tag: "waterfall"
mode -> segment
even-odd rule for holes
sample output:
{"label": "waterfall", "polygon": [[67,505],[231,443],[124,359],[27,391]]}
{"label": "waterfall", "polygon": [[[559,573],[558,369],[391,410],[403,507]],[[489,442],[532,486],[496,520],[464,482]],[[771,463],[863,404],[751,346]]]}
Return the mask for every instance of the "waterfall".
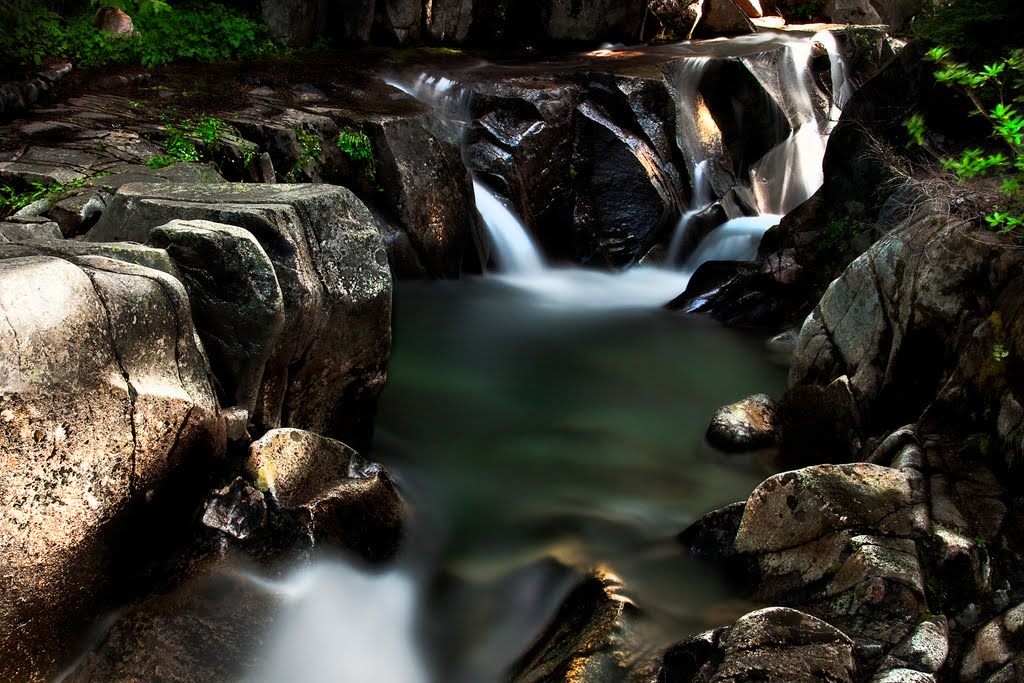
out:
{"label": "waterfall", "polygon": [[[824,179],[822,165],[828,136],[850,94],[850,86],[845,75],[845,67],[834,38],[830,33],[823,30],[810,39],[788,43],[785,47],[787,68],[779,73],[779,84],[793,132],[787,139],[767,153],[750,168],[751,183],[761,211],[766,213],[785,214],[809,198],[821,185]],[[823,45],[829,55],[832,86],[829,116],[822,121],[817,118],[812,98],[813,86],[810,64],[815,43]]]}
{"label": "waterfall", "polygon": [[[675,72],[677,142],[693,184],[690,199],[669,240],[664,262],[677,271],[638,266],[624,273],[605,273],[579,268],[549,266],[523,224],[504,199],[474,179],[475,200],[496,264],[493,275],[556,302],[572,305],[650,305],[669,300],[685,288],[691,274],[707,260],[753,260],[762,234],[784,215],[811,196],[823,182],[822,162],[827,138],[852,90],[834,36],[824,31],[809,38],[773,35],[730,40],[739,51],[721,50],[722,44],[711,41],[710,51],[730,59],[740,58],[774,97],[792,133],[749,166],[749,179],[740,177],[727,200],[715,195],[724,178],[714,164],[725,154],[722,133],[699,89],[709,66],[719,57],[697,54],[703,43],[682,43]],[[472,122],[469,112],[473,90],[452,76],[424,74],[404,83],[390,79],[388,83],[434,108],[460,136]],[[832,87],[830,111],[823,115],[817,114],[811,60],[816,43],[829,54]],[[695,218],[720,203],[725,220],[694,247]],[[748,57],[770,49],[782,49],[782,59],[748,61]]]}
{"label": "waterfall", "polygon": [[506,205],[492,192],[478,181],[474,180],[473,184],[476,201],[476,207],[484,223],[488,237],[494,250],[499,272],[509,274],[525,274],[538,272],[544,268],[544,262],[539,250],[520,221]]}

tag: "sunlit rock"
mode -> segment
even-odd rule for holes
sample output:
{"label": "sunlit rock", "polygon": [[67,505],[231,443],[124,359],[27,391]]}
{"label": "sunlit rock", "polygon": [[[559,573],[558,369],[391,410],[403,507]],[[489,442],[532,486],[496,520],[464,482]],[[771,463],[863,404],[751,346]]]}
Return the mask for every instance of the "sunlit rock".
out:
{"label": "sunlit rock", "polygon": [[299,515],[301,527],[316,544],[337,544],[372,560],[389,559],[396,551],[401,537],[405,514],[402,501],[387,471],[378,464],[365,461],[357,452],[340,442],[296,429],[278,429],[269,432],[252,444],[245,469],[258,488],[271,496],[280,506]]}
{"label": "sunlit rock", "polygon": [[323,185],[178,184],[142,183],[123,186],[88,238],[98,241],[125,239],[145,242],[153,230],[173,219],[206,220],[241,227],[251,232],[273,264],[284,302],[284,325],[280,341],[265,367],[252,422],[264,429],[284,425],[304,428],[362,443],[368,437],[379,391],[383,385],[391,338],[391,277],[377,224],[364,205],[345,188]]}
{"label": "sunlit rock", "polygon": [[158,271],[97,256],[76,257],[73,261],[41,255],[0,259],[1,352],[5,362],[0,368],[0,441],[6,461],[0,476],[0,587],[5,598],[0,604],[0,677],[9,680],[47,680],[54,672],[52,667],[67,653],[70,631],[96,607],[108,578],[119,569],[112,563],[132,526],[124,521],[134,514],[142,524],[146,499],[160,489],[169,473],[198,456],[211,457],[224,449],[224,436],[207,362],[190,320],[187,296],[178,281]]}
{"label": "sunlit rock", "polygon": [[735,452],[752,451],[773,446],[778,442],[780,424],[777,405],[771,397],[764,394],[757,394],[720,409],[713,415],[706,435],[709,442],[716,447],[726,451]]}

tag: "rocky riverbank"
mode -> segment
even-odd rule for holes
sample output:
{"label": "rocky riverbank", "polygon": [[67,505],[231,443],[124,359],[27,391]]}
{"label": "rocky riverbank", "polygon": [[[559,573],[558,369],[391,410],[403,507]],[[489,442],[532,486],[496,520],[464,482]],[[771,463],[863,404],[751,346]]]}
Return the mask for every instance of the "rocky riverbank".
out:
{"label": "rocky riverbank", "polygon": [[[327,61],[314,70],[285,62],[254,74],[230,68],[119,75],[113,82],[77,80],[71,92],[0,128],[0,178],[26,189],[37,183],[51,188],[0,225],[0,354],[0,431],[9,463],[0,477],[1,678],[46,681],[67,661],[82,625],[113,604],[138,603],[71,674],[73,680],[121,680],[158,668],[171,680],[217,680],[244,675],[183,654],[197,633],[238,654],[253,645],[231,622],[268,623],[278,606],[252,595],[207,617],[182,617],[179,605],[201,603],[209,585],[195,578],[233,552],[274,568],[330,547],[345,547],[371,564],[389,560],[400,544],[408,513],[390,474],[353,450],[367,444],[390,353],[392,284],[395,277],[452,277],[484,268],[491,258],[472,205],[471,171],[502,189],[553,258],[618,268],[663,259],[671,231],[697,192],[698,181],[677,127],[681,55],[655,51],[638,55],[585,54],[519,72],[470,70],[465,56],[428,65],[459,80],[471,120],[455,130],[440,112],[378,79],[381,71],[413,90],[424,64],[377,52],[375,67]],[[829,141],[823,190],[787,215],[764,240],[759,261],[699,273],[677,304],[736,325],[778,330],[798,323],[788,392],[744,424],[745,410],[730,411],[741,429],[760,435],[736,448],[772,446],[790,471],[770,477],[744,501],[710,513],[680,535],[690,552],[716,562],[767,607],[659,653],[648,652],[631,627],[640,610],[609,572],[584,572],[550,626],[513,666],[512,681],[588,680],[999,681],[1019,679],[1017,636],[1024,597],[1017,481],[1024,425],[1020,380],[1021,250],[963,218],[925,183],[893,183],[893,192],[879,192],[877,180],[898,167],[865,158],[868,141],[895,142],[908,101],[937,108],[911,51],[863,86]],[[762,49],[728,53],[693,90],[719,137],[710,143],[721,156],[711,176],[720,214],[752,209],[750,164],[797,131],[782,90],[762,69],[783,60],[785,44],[766,41]],[[868,65],[890,55],[895,45],[872,29],[846,32]],[[818,113],[828,113],[833,70],[822,48],[815,66]],[[764,127],[749,127],[735,101],[761,103]]]}

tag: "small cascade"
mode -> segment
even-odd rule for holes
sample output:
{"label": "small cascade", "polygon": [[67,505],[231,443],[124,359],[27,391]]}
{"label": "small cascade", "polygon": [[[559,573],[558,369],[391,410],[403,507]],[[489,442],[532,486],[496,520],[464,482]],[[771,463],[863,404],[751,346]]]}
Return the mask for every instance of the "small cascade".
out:
{"label": "small cascade", "polygon": [[[780,73],[780,91],[784,97],[793,132],[787,139],[767,153],[750,168],[751,183],[760,209],[763,213],[785,214],[810,197],[821,185],[824,179],[822,165],[828,136],[852,90],[846,76],[846,70],[834,37],[825,30],[811,38],[785,45],[787,69]],[[810,65],[815,44],[822,44],[829,55],[832,86],[830,109],[827,119],[818,120],[812,97],[814,88]]]}
{"label": "small cascade", "polygon": [[707,168],[709,160],[705,159],[695,165],[692,172],[693,184],[693,193],[689,207],[680,218],[673,233],[668,250],[667,263],[674,264],[678,262],[682,256],[681,252],[689,234],[689,230],[694,218],[702,212],[709,208],[714,199],[710,182],[707,176]]}
{"label": "small cascade", "polygon": [[692,275],[701,264],[711,261],[750,261],[755,259],[761,238],[765,232],[779,222],[783,216],[770,214],[763,214],[758,216],[748,216],[731,219],[715,229],[704,239],[682,267],[682,272]]}
{"label": "small cascade", "polygon": [[523,225],[508,207],[492,192],[478,181],[474,180],[473,186],[476,199],[476,206],[487,231],[487,235],[494,250],[499,273],[523,275],[522,274],[536,273],[544,269],[544,262],[540,252]]}

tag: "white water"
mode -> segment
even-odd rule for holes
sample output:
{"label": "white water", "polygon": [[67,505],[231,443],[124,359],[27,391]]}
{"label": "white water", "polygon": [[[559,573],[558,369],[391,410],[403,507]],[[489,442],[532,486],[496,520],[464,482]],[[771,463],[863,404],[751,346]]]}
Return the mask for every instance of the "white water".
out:
{"label": "white water", "polygon": [[748,261],[755,260],[762,235],[781,220],[781,215],[763,214],[758,216],[742,217],[731,219],[715,229],[704,239],[682,267],[682,271],[691,275],[701,264],[711,261]]}
{"label": "white water", "polygon": [[394,570],[378,574],[361,572],[339,561],[320,561],[280,581],[268,581],[259,577],[250,577],[263,589],[282,597],[284,606],[267,639],[266,664],[245,683],[282,683],[286,681],[309,683],[367,682],[386,683],[428,683],[431,679],[419,644],[415,621],[418,609],[418,588],[410,575]]}
{"label": "white water", "polygon": [[528,274],[540,272],[545,267],[542,255],[523,225],[508,207],[491,191],[475,179],[473,185],[477,209],[483,221],[497,261],[498,272],[503,273]]}

